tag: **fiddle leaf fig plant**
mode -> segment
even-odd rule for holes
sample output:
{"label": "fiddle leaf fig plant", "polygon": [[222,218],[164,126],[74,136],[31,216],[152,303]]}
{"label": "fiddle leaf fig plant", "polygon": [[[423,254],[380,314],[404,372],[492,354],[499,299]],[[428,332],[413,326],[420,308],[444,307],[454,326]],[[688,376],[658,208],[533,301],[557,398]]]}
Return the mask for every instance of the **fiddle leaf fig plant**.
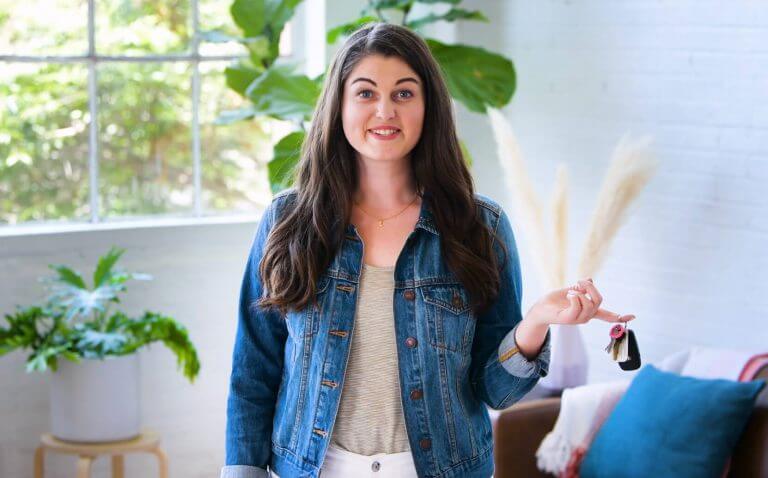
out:
{"label": "fiddle leaf fig plant", "polygon": [[0,325],[0,356],[18,349],[31,351],[27,361],[27,371],[57,370],[58,360],[62,358],[75,362],[85,359],[103,359],[109,356],[122,356],[132,354],[142,347],[160,341],[172,351],[183,374],[192,383],[200,370],[198,355],[185,327],[170,317],[154,312],[146,311],[139,317],[133,318],[118,310],[113,310],[120,301],[120,295],[126,291],[126,283],[131,280],[151,280],[150,275],[126,272],[115,265],[125,251],[114,247],[99,259],[92,276],[92,286],[88,286],[85,279],[73,269],[64,265],[49,265],[56,274],[42,279],[49,293],[43,304],[17,308],[16,312],[5,315],[5,326]]}
{"label": "fiddle leaf fig plant", "polygon": [[[211,42],[236,42],[242,45],[248,53],[225,70],[226,84],[250,103],[244,108],[221,112],[215,123],[222,125],[262,117],[294,122],[296,130],[279,140],[274,146],[273,158],[268,164],[268,178],[273,192],[277,192],[292,184],[294,167],[298,162],[307,126],[322,88],[324,74],[312,79],[296,71],[296,66],[279,57],[279,41],[283,28],[293,15],[301,0],[235,0],[229,10],[234,22],[243,33],[240,37],[213,31],[203,33],[201,40]],[[490,22],[481,11],[463,9],[458,6],[462,0],[369,0],[356,19],[327,30],[326,43],[333,44],[369,22],[396,22],[414,30],[424,38],[441,68],[452,96],[472,112],[484,114],[489,106],[498,109],[509,103],[515,90],[516,74],[512,61],[503,56],[479,47],[460,44],[447,44],[425,36],[425,27],[438,22],[473,21]],[[437,11],[414,18],[416,4],[433,4],[430,8]],[[465,144],[461,141],[462,150],[469,165],[473,163]]]}

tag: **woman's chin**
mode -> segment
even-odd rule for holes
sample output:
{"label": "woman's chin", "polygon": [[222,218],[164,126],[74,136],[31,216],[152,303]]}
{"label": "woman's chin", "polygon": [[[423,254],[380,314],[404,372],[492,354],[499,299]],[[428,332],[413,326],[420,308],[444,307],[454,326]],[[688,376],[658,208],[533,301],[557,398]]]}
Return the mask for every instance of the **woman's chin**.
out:
{"label": "woman's chin", "polygon": [[401,161],[407,154],[401,152],[399,153],[393,153],[389,152],[387,153],[373,153],[369,155],[364,155],[364,157],[372,161],[383,162]]}

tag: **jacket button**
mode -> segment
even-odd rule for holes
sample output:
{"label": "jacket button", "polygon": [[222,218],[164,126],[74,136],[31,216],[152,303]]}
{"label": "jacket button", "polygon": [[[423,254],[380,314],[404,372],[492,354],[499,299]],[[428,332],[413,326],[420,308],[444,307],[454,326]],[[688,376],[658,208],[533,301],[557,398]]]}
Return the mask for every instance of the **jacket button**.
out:
{"label": "jacket button", "polygon": [[463,302],[460,296],[458,295],[454,295],[452,301],[452,305],[456,308],[462,308],[463,306]]}
{"label": "jacket button", "polygon": [[417,340],[413,337],[408,337],[405,341],[405,343],[407,347],[412,348],[416,346],[417,344]]}
{"label": "jacket button", "polygon": [[413,290],[409,289],[404,292],[404,297],[405,299],[410,301],[415,299],[415,293]]}
{"label": "jacket button", "polygon": [[420,445],[421,449],[426,450],[428,450],[431,446],[431,440],[427,438],[425,438],[420,440]]}
{"label": "jacket button", "polygon": [[372,471],[377,472],[378,472],[380,468],[380,464],[378,461],[374,461],[372,464]]}
{"label": "jacket button", "polygon": [[410,398],[413,400],[421,399],[423,397],[423,393],[422,390],[418,389],[413,389],[410,394]]}

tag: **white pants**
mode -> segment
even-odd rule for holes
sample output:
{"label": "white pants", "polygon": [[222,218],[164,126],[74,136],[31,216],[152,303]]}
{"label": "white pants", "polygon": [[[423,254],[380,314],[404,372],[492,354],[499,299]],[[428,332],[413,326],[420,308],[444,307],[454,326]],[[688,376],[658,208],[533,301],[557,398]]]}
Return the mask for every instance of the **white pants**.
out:
{"label": "white pants", "polygon": [[[368,456],[354,453],[329,445],[320,473],[320,478],[418,478],[411,451],[390,454],[382,453]],[[270,471],[271,477],[280,478],[274,471]]]}

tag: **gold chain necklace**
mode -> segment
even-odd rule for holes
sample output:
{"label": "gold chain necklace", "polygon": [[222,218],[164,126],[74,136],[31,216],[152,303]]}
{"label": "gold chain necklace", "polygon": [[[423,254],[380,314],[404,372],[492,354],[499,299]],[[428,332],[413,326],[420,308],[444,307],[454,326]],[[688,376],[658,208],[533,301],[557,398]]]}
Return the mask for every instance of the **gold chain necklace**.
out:
{"label": "gold chain necklace", "polygon": [[411,202],[407,205],[398,213],[392,216],[383,218],[379,218],[369,213],[362,208],[359,203],[355,202],[354,203],[359,209],[367,215],[374,218],[378,221],[378,226],[383,227],[385,220],[391,219],[400,215],[409,207],[415,202],[418,197],[418,194],[416,194]]}

